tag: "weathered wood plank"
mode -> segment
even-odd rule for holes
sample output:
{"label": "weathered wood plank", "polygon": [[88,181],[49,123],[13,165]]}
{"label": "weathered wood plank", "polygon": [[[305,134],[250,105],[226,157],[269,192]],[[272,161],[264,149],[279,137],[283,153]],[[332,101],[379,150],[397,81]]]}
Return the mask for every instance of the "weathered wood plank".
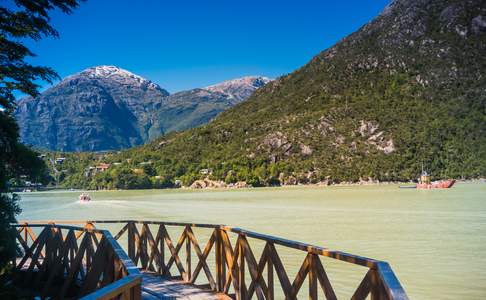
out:
{"label": "weathered wood plank", "polygon": [[267,243],[268,247],[268,252],[269,258],[272,262],[275,268],[275,270],[279,279],[283,291],[286,298],[291,298],[291,293],[292,287],[288,276],[286,272],[282,262],[273,244],[271,243]]}
{"label": "weathered wood plank", "polygon": [[[27,275],[25,277],[24,283],[29,284],[31,279],[33,275],[34,268],[39,260],[40,254],[45,246],[46,242],[49,237],[50,228],[46,227],[39,236],[39,238],[35,241],[39,241],[36,245],[35,251],[32,256],[30,265],[29,266],[27,271]],[[42,261],[40,269],[47,263],[45,257]],[[20,265],[23,265],[22,261]]]}
{"label": "weathered wood plank", "polygon": [[[21,233],[17,231],[17,238],[18,240],[25,252],[24,256],[25,262],[30,256],[31,258],[33,254],[31,249],[28,245],[25,238],[25,241],[20,234]],[[40,263],[36,261],[36,265],[39,269],[40,267]],[[20,269],[18,265],[16,263],[16,268]],[[21,266],[19,262],[20,267],[22,267],[22,264]],[[24,232],[27,233],[27,231]]]}
{"label": "weathered wood plank", "polygon": [[297,298],[297,295],[309,271],[310,263],[310,254],[308,254],[304,260],[292,284],[291,293],[291,299],[293,299]]}
{"label": "weathered wood plank", "polygon": [[[266,284],[263,279],[262,275],[259,269],[259,264],[257,263],[254,255],[245,236],[242,236],[240,243],[243,247],[243,253],[246,259],[247,264],[251,279],[255,282],[255,288],[256,294],[258,299],[264,299],[264,295],[267,294],[268,289]],[[251,298],[252,294],[249,287],[247,297]],[[250,286],[251,288],[251,283]]]}
{"label": "weathered wood plank", "polygon": [[117,240],[128,230],[129,224],[128,222],[115,236],[114,239]]}
{"label": "weathered wood plank", "polygon": [[223,246],[224,258],[228,267],[228,274],[223,292],[227,294],[232,283],[236,294],[240,294],[240,287],[238,273],[239,275],[238,258],[240,251],[239,244],[239,240],[237,240],[234,251],[229,238],[227,232],[223,231],[221,232],[222,242]]}
{"label": "weathered wood plank", "polygon": [[271,259],[267,259],[267,283],[268,287],[267,298],[269,300],[273,300],[274,298],[274,271],[273,264]]}
{"label": "weathered wood plank", "polygon": [[128,243],[128,255],[134,262],[135,254],[135,241],[133,228],[134,226],[133,222],[129,222],[127,223],[128,235],[127,239]]}
{"label": "weathered wood plank", "polygon": [[45,284],[44,285],[42,292],[42,296],[43,298],[47,297],[47,294],[52,284],[54,279],[62,268],[64,264],[64,259],[66,259],[67,255],[68,252],[71,246],[71,243],[70,243],[72,239],[76,239],[74,232],[74,231],[70,230],[66,236],[66,238],[62,246],[59,254],[60,254],[56,259],[50,272],[49,276]]}
{"label": "weathered wood plank", "polygon": [[[155,266],[157,266],[157,270],[160,270],[161,266],[159,265],[162,263],[160,259],[160,254],[159,250],[157,246],[158,245],[158,241],[160,241],[160,236],[159,232],[158,232],[156,240],[154,240],[152,233],[148,227],[147,226],[146,237],[147,241],[149,249],[150,249],[150,255],[148,261],[149,271],[154,271],[155,273],[156,269]],[[154,267],[154,263],[155,261],[155,265]]]}
{"label": "weathered wood plank", "polygon": [[366,274],[365,276],[351,298],[351,300],[365,300],[366,298],[369,294],[371,290],[372,281],[371,283],[372,270],[369,270]]}
{"label": "weathered wood plank", "polygon": [[246,299],[247,295],[247,290],[245,280],[245,257],[243,253],[244,249],[240,242],[241,236],[239,235],[236,243],[239,249],[239,272],[238,276],[240,285],[240,293],[241,294],[237,295],[239,299],[238,300]]}
{"label": "weathered wood plank", "polygon": [[204,251],[201,254],[201,250],[191,230],[188,232],[189,238],[193,241],[196,252],[199,258],[199,261],[196,267],[192,276],[191,283],[194,283],[197,278],[199,273],[202,268],[204,271],[211,287],[214,290],[216,290],[216,283],[208,266],[206,260],[215,242],[215,235],[214,230],[205,247]]}
{"label": "weathered wood plank", "polygon": [[87,269],[86,278],[82,284],[80,293],[83,295],[90,293],[95,290],[97,285],[99,282],[100,277],[104,270],[106,265],[109,261],[108,260],[108,248],[106,243],[106,239],[102,238],[99,244],[93,257],[92,264],[91,268]]}
{"label": "weathered wood plank", "polygon": [[179,280],[171,280],[152,272],[143,272],[142,290],[160,299],[174,299],[197,300],[230,300],[231,298],[227,295],[198,287],[198,286]]}
{"label": "weathered wood plank", "polygon": [[88,235],[84,235],[78,250],[76,253],[74,260],[71,264],[69,272],[65,279],[59,295],[59,296],[62,300],[64,297],[68,292],[70,287],[81,268],[81,264],[83,259],[84,253],[85,253],[89,237]]}
{"label": "weathered wood plank", "polygon": [[326,272],[321,262],[319,257],[316,255],[314,255],[314,259],[313,261],[316,273],[317,278],[321,286],[321,287],[324,291],[327,300],[336,300],[337,298]]}
{"label": "weathered wood plank", "polygon": [[309,300],[317,300],[318,298],[317,278],[316,271],[316,263],[315,261],[317,256],[311,254],[308,256],[310,261],[309,267],[309,271],[308,275],[309,279]]}
{"label": "weathered wood plank", "polygon": [[192,281],[191,280],[191,241],[187,235],[188,235],[188,230],[190,230],[190,228],[191,227],[187,226],[185,228],[186,238],[186,267],[185,280],[188,282]]}
{"label": "weathered wood plank", "polygon": [[127,276],[123,278],[92,293],[81,298],[80,300],[105,300],[112,299],[120,295],[126,291],[136,286],[141,284],[142,279],[141,276],[135,276]]}
{"label": "weathered wood plank", "polygon": [[183,231],[176,246],[175,248],[170,237],[165,227],[161,227],[164,233],[164,238],[171,254],[171,256],[167,264],[167,268],[169,271],[174,261],[179,271],[181,276],[184,276],[185,272],[183,265],[178,254],[183,244],[186,237],[186,233],[187,232]]}

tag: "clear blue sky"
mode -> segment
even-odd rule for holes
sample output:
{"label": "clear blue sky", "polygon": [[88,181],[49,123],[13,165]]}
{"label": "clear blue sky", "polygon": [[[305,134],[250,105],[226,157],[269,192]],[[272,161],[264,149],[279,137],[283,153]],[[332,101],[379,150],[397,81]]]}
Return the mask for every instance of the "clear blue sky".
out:
{"label": "clear blue sky", "polygon": [[60,34],[60,39],[45,39],[37,43],[31,42],[27,43],[38,56],[32,61],[37,64],[51,66],[63,77],[95,65],[116,65],[152,80],[171,92],[205,86],[225,80],[248,75],[260,75],[275,77],[291,72],[304,64],[321,51],[329,47],[348,34],[355,31],[378,14],[388,4],[389,0],[364,1],[360,0],[336,1],[317,0],[283,1],[247,0],[243,1],[221,0],[178,0],[174,1],[156,0],[87,0],[71,16],[57,12],[52,15],[52,23]]}

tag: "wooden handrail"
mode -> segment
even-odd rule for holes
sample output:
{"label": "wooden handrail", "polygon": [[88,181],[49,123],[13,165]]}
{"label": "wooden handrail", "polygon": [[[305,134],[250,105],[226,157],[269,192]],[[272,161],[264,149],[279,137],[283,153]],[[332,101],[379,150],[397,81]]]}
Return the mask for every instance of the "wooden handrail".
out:
{"label": "wooden handrail", "polygon": [[[274,284],[279,283],[286,299],[296,299],[304,280],[309,279],[309,299],[316,299],[320,285],[327,299],[337,299],[319,256],[323,256],[365,267],[369,269],[351,299],[365,299],[369,294],[373,300],[382,299],[407,300],[407,295],[389,264],[385,262],[309,244],[258,233],[235,227],[218,224],[199,224],[191,223],[133,220],[98,220],[80,221],[74,220],[66,221],[60,220],[53,223],[76,224],[124,224],[123,228],[117,233],[113,239],[127,238],[128,256],[140,269],[155,272],[168,277],[179,278],[189,283],[195,283],[201,271],[206,275],[208,287],[217,292],[227,293],[232,286],[236,299],[249,299],[255,295],[260,299],[274,299]],[[307,253],[300,269],[293,281],[288,277],[283,263],[274,245],[303,251]],[[200,247],[192,228],[203,228],[212,230],[209,241],[204,247]],[[264,241],[264,249],[261,257],[255,257],[248,239]],[[166,228],[172,226],[184,228],[181,235],[177,240],[172,240]],[[215,253],[215,278],[206,260],[211,251]],[[92,228],[84,228],[85,232],[101,233],[105,231]],[[229,233],[237,235],[235,245],[231,245]],[[199,261],[195,267],[191,265],[191,254]],[[148,225],[158,226],[157,232],[152,233]],[[252,281],[248,284],[244,281],[247,271]],[[170,271],[172,266],[176,267],[178,274],[172,275]],[[44,222],[28,222],[30,227]],[[185,248],[185,259],[178,253]],[[69,225],[59,225],[67,229],[74,227]],[[265,268],[268,275],[263,274]]]}
{"label": "wooden handrail", "polygon": [[141,276],[130,275],[114,282],[109,285],[97,290],[96,291],[79,299],[82,300],[104,300],[113,299],[122,294],[126,291],[134,288],[138,290],[137,292],[140,293],[141,281],[142,280]]}
{"label": "wooden handrail", "polygon": [[28,222],[28,224],[44,224],[50,222],[70,224],[84,224],[88,223],[111,224],[129,223],[174,226],[184,227],[188,226],[196,228],[205,228],[222,229],[253,238],[270,242],[287,247],[320,255],[351,263],[360,265],[372,268],[376,268],[376,265],[379,261],[369,258],[351,254],[344,252],[331,250],[327,248],[310,244],[286,239],[269,235],[262,234],[240,228],[217,224],[186,223],[182,222],[151,221],[137,220],[91,220],[87,221],[71,220],[59,220],[57,221],[40,221]]}
{"label": "wooden handrail", "polygon": [[[115,299],[123,295],[124,299],[137,300],[141,299],[141,273],[108,230],[94,229],[92,225],[83,227],[56,224],[52,222],[42,224],[38,222],[31,224],[25,222],[21,224],[12,224],[17,230],[17,239],[24,250],[24,256],[14,263],[16,269],[22,277],[21,283],[38,294],[43,298],[50,297],[58,298],[71,297],[87,299]],[[37,237],[31,228],[41,228],[42,230]],[[62,286],[58,285],[61,279]]]}

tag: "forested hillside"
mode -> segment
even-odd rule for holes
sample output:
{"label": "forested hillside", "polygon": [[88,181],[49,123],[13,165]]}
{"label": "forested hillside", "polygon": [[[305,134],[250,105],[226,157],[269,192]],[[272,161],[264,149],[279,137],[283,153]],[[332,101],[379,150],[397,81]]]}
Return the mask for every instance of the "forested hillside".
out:
{"label": "forested hillside", "polygon": [[[293,73],[280,78],[260,89],[248,100],[223,113],[208,125],[180,133],[169,134],[147,145],[104,157],[103,161],[120,164],[97,176],[86,177],[80,172],[67,176],[66,183],[88,186],[94,188],[119,188],[119,176],[155,178],[170,185],[180,178],[185,185],[207,176],[200,170],[209,169],[213,179],[224,180],[228,183],[243,181],[256,185],[332,182],[368,180],[399,181],[415,179],[419,174],[423,162],[436,178],[466,178],[486,176],[486,2],[479,0],[461,1],[445,0],[396,0],[374,20],[337,44],[314,57],[309,63]],[[146,166],[143,172],[133,173],[142,164]],[[143,187],[136,184],[130,187]]]}

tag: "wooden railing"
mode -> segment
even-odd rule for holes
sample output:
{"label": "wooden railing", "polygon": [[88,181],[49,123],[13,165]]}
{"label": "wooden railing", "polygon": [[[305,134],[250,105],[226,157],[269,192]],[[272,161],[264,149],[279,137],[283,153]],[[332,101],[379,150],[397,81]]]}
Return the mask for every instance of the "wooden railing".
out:
{"label": "wooden railing", "polygon": [[[203,282],[206,288],[227,294],[237,299],[252,299],[255,295],[257,299],[296,299],[304,293],[311,299],[317,299],[319,294],[323,294],[326,299],[338,299],[320,257],[326,257],[364,267],[368,269],[364,277],[356,288],[351,299],[366,299],[369,295],[372,300],[381,299],[409,299],[388,263],[325,248],[222,225],[198,224],[125,220],[127,221],[85,221],[90,226],[104,226],[113,226],[118,223],[123,227],[114,238],[125,242],[130,259],[143,270],[157,273],[169,279],[178,279],[194,284]],[[295,277],[290,278],[284,266],[284,262],[278,252],[276,246],[304,252],[304,259]],[[207,230],[208,241],[205,246],[200,245],[195,233],[196,228]],[[175,227],[181,228],[182,232],[177,241],[172,239],[168,232]],[[254,250],[258,242],[262,251],[259,257],[255,256]],[[300,291],[307,279],[308,291]],[[215,259],[209,264],[209,257],[212,251]],[[58,221],[63,224],[69,221]],[[81,221],[70,221],[75,224]],[[205,278],[200,277],[204,272]]]}
{"label": "wooden railing", "polygon": [[[109,231],[96,229],[91,225],[81,227],[53,224],[14,224],[17,228],[17,240],[22,250],[22,256],[16,259],[15,264],[17,284],[23,287],[35,296],[59,299],[69,298],[96,299],[124,299],[137,300],[141,299],[141,275],[138,269],[112,236]],[[39,231],[38,236],[34,233]]]}

